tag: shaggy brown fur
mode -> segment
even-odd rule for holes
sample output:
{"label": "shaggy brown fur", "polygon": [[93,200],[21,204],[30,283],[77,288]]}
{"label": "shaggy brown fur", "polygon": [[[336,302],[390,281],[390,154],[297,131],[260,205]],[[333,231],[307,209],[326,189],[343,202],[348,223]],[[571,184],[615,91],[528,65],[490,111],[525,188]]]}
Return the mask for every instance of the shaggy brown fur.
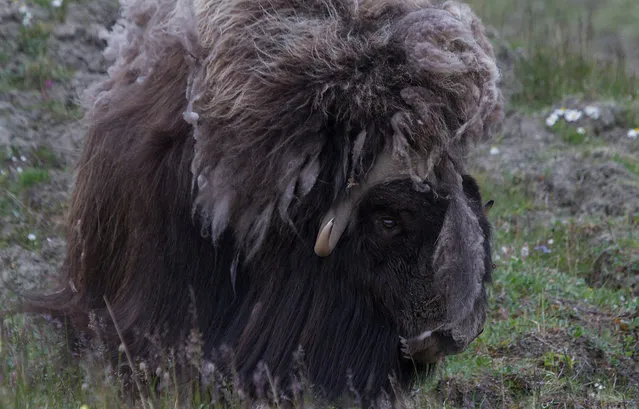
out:
{"label": "shaggy brown fur", "polygon": [[[402,351],[423,364],[466,347],[481,330],[485,317],[485,283],[490,279],[490,229],[481,209],[479,190],[464,168],[465,156],[474,141],[486,137],[502,116],[497,67],[481,24],[467,6],[450,1],[438,6],[428,1],[372,0],[134,0],[124,4],[124,16],[112,34],[106,54],[116,59],[107,79],[88,92],[90,130],[80,165],[69,220],[69,245],[60,292],[32,299],[32,310],[52,312],[70,319],[77,335],[87,330],[89,311],[108,323],[103,297],[110,301],[129,348],[140,357],[150,356],[150,343],[144,334],[162,332],[164,344],[171,347],[187,336],[191,323],[186,318],[191,300],[197,308],[197,326],[212,357],[223,344],[231,347],[235,357],[233,364],[246,388],[255,390],[250,374],[264,361],[286,391],[292,377],[292,354],[302,346],[310,378],[329,397],[339,396],[349,384],[371,399],[390,391],[389,375],[406,384],[415,366],[402,358],[401,338],[409,339]],[[320,258],[312,250],[325,216],[337,212],[346,215],[339,241],[328,257]],[[115,358],[120,341],[110,324],[100,334]],[[379,177],[381,157],[391,161]]]}

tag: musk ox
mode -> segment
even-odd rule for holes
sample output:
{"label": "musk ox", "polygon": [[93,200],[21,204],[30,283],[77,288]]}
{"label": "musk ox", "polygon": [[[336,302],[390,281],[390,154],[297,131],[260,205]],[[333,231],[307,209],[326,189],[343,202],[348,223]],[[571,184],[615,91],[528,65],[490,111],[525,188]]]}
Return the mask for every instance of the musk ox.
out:
{"label": "musk ox", "polygon": [[[479,20],[466,5],[453,2],[434,4],[426,0],[130,0],[123,4],[123,16],[110,34],[106,55],[114,59],[108,78],[88,90],[86,101],[90,128],[79,165],[69,218],[68,249],[58,290],[31,299],[31,311],[52,313],[69,321],[74,339],[98,335],[115,361],[122,342],[135,358],[151,359],[151,334],[160,334],[163,347],[177,346],[197,328],[205,353],[215,364],[221,362],[220,349],[232,351],[232,369],[240,385],[254,395],[261,393],[252,373],[264,366],[285,394],[302,360],[305,373],[320,395],[333,400],[348,389],[373,399],[381,394],[394,394],[393,385],[409,385],[414,376],[445,355],[462,351],[483,329],[487,304],[485,288],[491,276],[490,226],[483,212],[478,186],[465,167],[466,156],[475,142],[489,135],[503,115],[494,54]],[[105,323],[100,329],[90,325],[89,315]]]}

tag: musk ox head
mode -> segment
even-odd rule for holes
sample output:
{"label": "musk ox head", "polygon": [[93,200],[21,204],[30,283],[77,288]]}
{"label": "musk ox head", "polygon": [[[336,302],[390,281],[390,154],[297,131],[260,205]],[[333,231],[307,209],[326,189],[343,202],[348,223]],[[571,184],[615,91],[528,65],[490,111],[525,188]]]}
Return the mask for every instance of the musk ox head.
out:
{"label": "musk ox head", "polygon": [[[80,165],[69,218],[69,246],[59,291],[47,296],[31,296],[31,310],[53,312],[69,320],[77,335],[88,331],[88,313],[106,323],[96,330],[116,361],[118,344],[124,342],[135,357],[153,359],[149,334],[160,334],[164,347],[175,347],[195,328],[201,335],[206,356],[238,376],[240,385],[258,396],[262,391],[252,374],[265,364],[285,395],[296,374],[296,351],[301,351],[306,375],[321,393],[333,399],[350,388],[371,399],[392,391],[391,378],[407,386],[417,370],[464,349],[482,330],[486,307],[485,285],[491,277],[490,228],[483,211],[479,189],[465,169],[465,156],[475,141],[488,136],[502,114],[493,52],[475,15],[464,5],[450,1],[437,6],[426,0],[132,0],[124,4],[123,18],[113,30],[106,54],[115,59],[107,78],[87,92],[89,132]],[[232,350],[230,362],[218,352]],[[113,321],[120,326],[122,338],[115,332]]]}

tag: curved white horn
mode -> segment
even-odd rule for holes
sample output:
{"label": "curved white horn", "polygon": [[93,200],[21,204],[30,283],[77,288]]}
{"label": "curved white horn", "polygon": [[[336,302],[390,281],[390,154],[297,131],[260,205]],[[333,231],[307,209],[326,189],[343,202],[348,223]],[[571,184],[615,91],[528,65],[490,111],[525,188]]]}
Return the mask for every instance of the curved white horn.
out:
{"label": "curved white horn", "polygon": [[331,219],[321,227],[317,237],[314,249],[315,252],[318,256],[323,257],[330,255],[333,249],[330,245],[330,236],[333,229],[334,223],[334,218]]}
{"label": "curved white horn", "polygon": [[314,250],[317,255],[321,257],[325,257],[331,254],[347,227],[350,221],[353,208],[353,201],[349,198],[340,202],[325,215],[321,224],[317,237]]}

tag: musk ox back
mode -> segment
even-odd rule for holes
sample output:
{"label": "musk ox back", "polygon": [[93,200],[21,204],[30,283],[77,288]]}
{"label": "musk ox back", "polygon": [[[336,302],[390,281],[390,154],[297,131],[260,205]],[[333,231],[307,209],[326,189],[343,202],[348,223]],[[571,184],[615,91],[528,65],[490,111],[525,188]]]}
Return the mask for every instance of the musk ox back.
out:
{"label": "musk ox back", "polygon": [[[74,340],[98,335],[115,362],[122,342],[136,358],[152,360],[156,339],[166,348],[176,347],[197,329],[207,357],[223,370],[237,374],[238,384],[256,396],[264,392],[251,374],[265,365],[285,395],[301,367],[319,394],[334,399],[350,388],[371,399],[394,392],[393,384],[408,386],[415,375],[445,355],[461,351],[482,331],[486,307],[485,285],[491,277],[490,228],[484,215],[478,186],[465,170],[465,156],[476,140],[487,137],[502,115],[494,55],[476,16],[464,5],[453,2],[435,5],[423,0],[130,0],[123,5],[123,17],[111,34],[106,55],[115,59],[108,78],[87,92],[89,131],[80,165],[69,218],[68,251],[58,291],[31,298],[31,310],[51,313],[70,321]],[[105,326],[90,325],[90,315]]]}

